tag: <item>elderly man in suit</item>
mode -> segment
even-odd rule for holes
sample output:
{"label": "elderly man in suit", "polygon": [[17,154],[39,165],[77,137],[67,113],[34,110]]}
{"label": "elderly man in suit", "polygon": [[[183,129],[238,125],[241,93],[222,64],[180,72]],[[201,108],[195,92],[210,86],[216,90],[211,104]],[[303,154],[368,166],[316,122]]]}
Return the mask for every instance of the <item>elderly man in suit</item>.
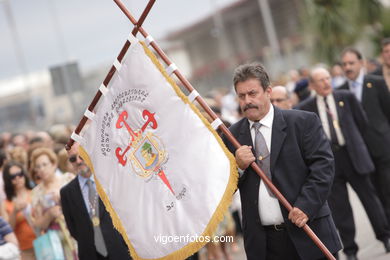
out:
{"label": "elderly man in suit", "polygon": [[369,176],[374,172],[375,168],[363,138],[363,134],[368,124],[366,116],[361,106],[354,95],[348,91],[344,90],[339,90],[333,91],[331,84],[331,77],[328,71],[323,68],[314,68],[310,74],[309,80],[312,88],[316,91],[316,96],[305,101],[298,105],[299,109],[314,112],[319,116],[326,134],[331,144],[335,159],[335,177],[331,194],[328,201],[337,227],[339,231],[344,246],[343,250],[349,260],[356,259],[358,247],[354,240],[355,234],[355,226],[351,206],[349,202],[348,193],[346,183],[348,182],[358,195],[365,209],[378,240],[383,241],[387,253],[390,249],[390,232],[388,222],[385,215],[384,210]]}
{"label": "elderly man in suit", "polygon": [[60,193],[63,213],[69,230],[72,236],[77,240],[78,246],[78,254],[80,260],[103,260],[131,259],[128,249],[124,241],[118,231],[114,229],[110,215],[106,210],[96,191],[94,180],[90,169],[79,155],[78,148],[79,146],[76,142],[68,152],[69,159],[78,175],[68,184],[61,189]]}
{"label": "elderly man in suit", "polygon": [[[255,63],[242,65],[235,70],[234,79],[234,84],[240,107],[245,117],[230,128],[232,133],[242,145],[239,149],[235,149],[229,142],[225,140],[229,150],[235,154],[237,163],[241,170],[239,184],[242,205],[244,242],[247,258],[251,260],[266,259],[306,259],[311,260],[325,258],[322,253],[300,227],[308,224],[331,252],[335,254],[340,250],[341,246],[327,201],[334,175],[334,163],[331,149],[318,118],[314,113],[292,110],[281,110],[273,106],[270,101],[271,90],[268,74],[260,64]],[[267,175],[269,175],[275,185],[294,207],[289,213],[268,190],[259,177],[249,165],[255,160]]]}
{"label": "elderly man in suit", "polygon": [[347,48],[341,53],[342,66],[348,81],[339,88],[350,90],[360,102],[367,116],[369,122],[366,134],[366,139],[369,151],[372,157],[376,170],[372,177],[372,181],[378,192],[379,197],[384,207],[388,221],[390,221],[390,130],[390,94],[383,78],[375,75],[365,75],[364,70],[364,64],[361,53],[357,50],[353,48]]}

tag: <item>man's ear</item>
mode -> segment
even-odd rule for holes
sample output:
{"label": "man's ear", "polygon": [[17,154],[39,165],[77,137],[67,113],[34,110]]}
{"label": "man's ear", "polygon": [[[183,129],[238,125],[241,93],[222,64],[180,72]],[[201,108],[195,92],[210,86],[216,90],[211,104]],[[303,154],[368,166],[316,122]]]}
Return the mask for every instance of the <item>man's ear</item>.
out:
{"label": "man's ear", "polygon": [[264,91],[267,93],[267,97],[270,98],[272,91],[272,87],[270,86]]}

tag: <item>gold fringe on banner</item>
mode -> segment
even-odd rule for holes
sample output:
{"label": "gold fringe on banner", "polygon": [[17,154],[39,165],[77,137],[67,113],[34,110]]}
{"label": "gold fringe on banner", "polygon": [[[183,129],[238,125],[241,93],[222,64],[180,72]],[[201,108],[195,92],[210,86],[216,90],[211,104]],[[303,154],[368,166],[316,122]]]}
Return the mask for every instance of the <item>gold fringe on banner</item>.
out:
{"label": "gold fringe on banner", "polygon": [[[217,140],[230,162],[230,175],[227,187],[220,202],[201,236],[205,237],[207,236],[212,237],[218,225],[223,219],[232,200],[232,197],[237,188],[238,177],[237,166],[234,157],[226,147],[217,132],[213,129],[211,125],[195,105],[191,103],[187,97],[176,84],[174,80],[170,77],[156,57],[146,46],[143,42],[141,42],[146,54],[169,83],[177,94],[182,100],[186,104],[194,111]],[[80,145],[80,154],[81,156],[90,168],[94,175],[98,193],[111,217],[115,228],[120,232],[129,249],[131,255],[134,259],[147,260],[151,260],[152,258],[141,258],[136,252],[130,241],[119,217],[113,208],[109,199],[95,174],[95,172],[91,161],[86,151]],[[185,259],[201,249],[207,242],[197,242],[195,241],[168,255],[160,258],[154,258],[156,260],[166,260],[170,259],[175,260],[180,260]]]}

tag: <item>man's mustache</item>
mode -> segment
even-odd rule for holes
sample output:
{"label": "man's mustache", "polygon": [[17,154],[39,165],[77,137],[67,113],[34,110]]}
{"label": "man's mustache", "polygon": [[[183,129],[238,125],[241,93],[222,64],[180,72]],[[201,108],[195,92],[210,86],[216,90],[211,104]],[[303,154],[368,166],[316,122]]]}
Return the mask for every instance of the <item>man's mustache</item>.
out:
{"label": "man's mustache", "polygon": [[90,172],[90,169],[88,168],[86,169],[81,170],[77,173],[80,175],[84,175],[83,174],[85,175]]}
{"label": "man's mustache", "polygon": [[249,109],[251,108],[255,108],[258,109],[258,106],[257,106],[253,104],[246,104],[248,105],[244,106],[243,110],[244,112]]}
{"label": "man's mustache", "polygon": [[353,72],[352,70],[348,70],[347,69],[346,74],[349,74]]}

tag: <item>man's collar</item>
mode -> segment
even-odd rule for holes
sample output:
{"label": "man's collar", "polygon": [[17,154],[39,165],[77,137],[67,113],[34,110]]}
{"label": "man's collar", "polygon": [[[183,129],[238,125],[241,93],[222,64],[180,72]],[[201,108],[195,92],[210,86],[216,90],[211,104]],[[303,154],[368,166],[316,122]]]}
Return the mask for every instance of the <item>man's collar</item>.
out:
{"label": "man's collar", "polygon": [[81,187],[83,187],[86,183],[88,179],[90,179],[94,182],[93,174],[90,174],[92,175],[88,178],[86,178],[79,174],[78,177]]}
{"label": "man's collar", "polygon": [[355,82],[359,84],[360,85],[362,85],[363,84],[365,72],[363,68],[362,68],[359,73],[358,77],[354,80],[353,80],[348,79],[348,81],[350,84],[351,86],[353,82]]}
{"label": "man's collar", "polygon": [[356,80],[356,82],[357,82],[361,85],[363,84],[365,72],[363,68],[360,70],[360,72]]}
{"label": "man's collar", "polygon": [[[270,108],[268,112],[259,122],[263,125],[269,128],[273,127],[272,126],[274,115],[274,108],[272,104],[270,104]],[[250,130],[255,122],[248,119],[249,123],[249,124]]]}
{"label": "man's collar", "polygon": [[329,95],[325,96],[318,95],[317,92],[315,95],[317,100],[320,100],[318,99],[323,100],[324,100],[324,98],[328,97],[333,96],[333,92],[332,91]]}

